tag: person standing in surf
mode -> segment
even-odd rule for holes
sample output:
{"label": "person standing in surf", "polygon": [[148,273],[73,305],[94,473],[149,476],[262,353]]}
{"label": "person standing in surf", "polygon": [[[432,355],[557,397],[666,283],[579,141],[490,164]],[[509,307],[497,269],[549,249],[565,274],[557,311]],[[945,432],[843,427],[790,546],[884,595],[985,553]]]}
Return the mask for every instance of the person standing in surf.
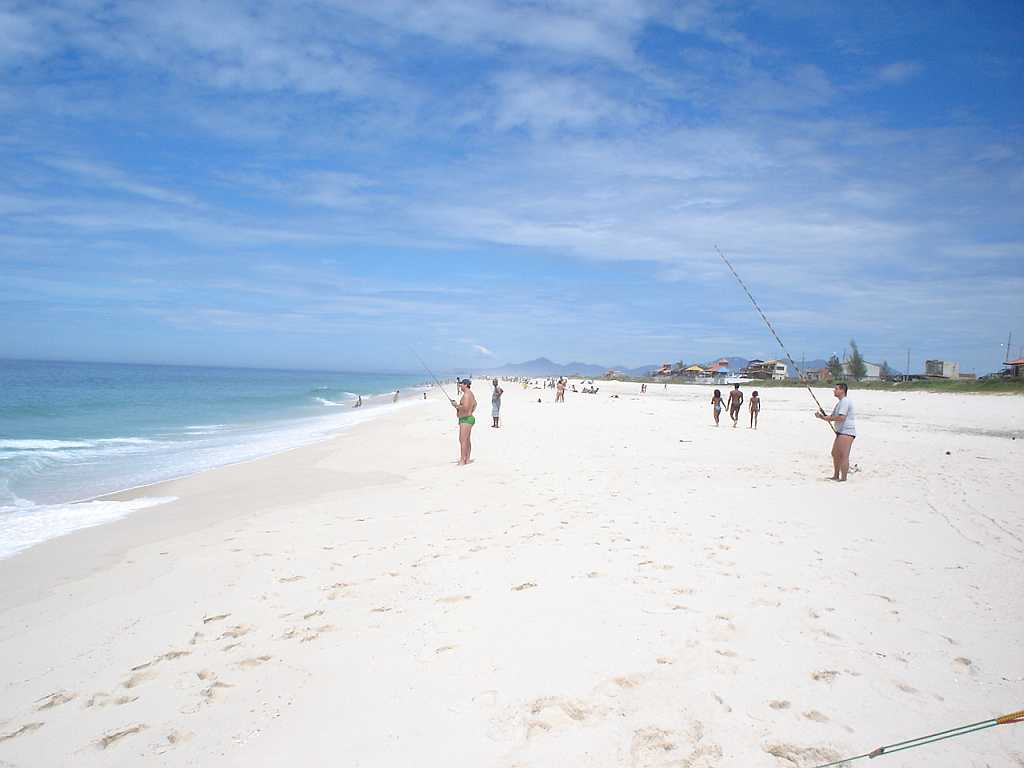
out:
{"label": "person standing in surf", "polygon": [[834,481],[845,482],[849,471],[849,457],[856,434],[853,405],[848,396],[848,385],[844,382],[840,382],[835,385],[833,392],[838,401],[830,416],[821,411],[815,413],[817,418],[830,422],[835,425],[835,436],[831,454],[833,460],[834,474],[830,479]]}
{"label": "person standing in surf", "polygon": [[458,385],[461,396],[459,401],[451,400],[451,404],[456,408],[459,428],[460,458],[458,462],[459,466],[471,464],[471,432],[475,422],[474,412],[477,404],[475,397],[471,390],[471,382],[467,377],[458,381]]}

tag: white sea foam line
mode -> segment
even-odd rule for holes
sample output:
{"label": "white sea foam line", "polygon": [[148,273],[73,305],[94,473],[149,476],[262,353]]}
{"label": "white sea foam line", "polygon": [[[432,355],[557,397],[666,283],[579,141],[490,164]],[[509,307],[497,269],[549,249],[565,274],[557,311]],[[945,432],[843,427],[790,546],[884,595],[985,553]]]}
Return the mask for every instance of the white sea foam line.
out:
{"label": "white sea foam line", "polygon": [[91,442],[58,440],[17,439],[13,440],[0,440],[0,450],[21,450],[25,451],[42,450],[56,450],[78,448],[89,448],[95,445]]}
{"label": "white sea foam line", "polygon": [[344,419],[344,423],[327,425],[325,430],[306,434],[306,439],[299,442],[290,442],[286,444],[268,445],[265,449],[243,457],[216,462],[162,478],[128,487],[109,491],[73,503],[102,499],[111,495],[153,487],[162,483],[185,479],[218,468],[244,464],[329,440],[334,437],[341,431],[372,420],[378,415],[408,407],[424,405],[428,402],[417,398],[410,398],[395,404],[381,404],[369,407],[363,412],[345,412],[331,417]]}
{"label": "white sea foam line", "polygon": [[50,539],[68,534],[78,530],[111,522],[125,517],[135,511],[175,501],[177,497],[144,497],[127,501],[94,500],[85,502],[48,505],[38,505],[22,501],[14,505],[0,507],[0,558],[7,557]]}

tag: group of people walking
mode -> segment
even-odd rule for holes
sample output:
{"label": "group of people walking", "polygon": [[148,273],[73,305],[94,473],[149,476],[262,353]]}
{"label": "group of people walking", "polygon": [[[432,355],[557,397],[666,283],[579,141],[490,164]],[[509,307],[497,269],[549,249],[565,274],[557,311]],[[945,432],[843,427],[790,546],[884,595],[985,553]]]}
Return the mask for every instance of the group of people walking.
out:
{"label": "group of people walking", "polygon": [[[732,419],[734,429],[738,424],[739,416],[744,400],[744,396],[739,384],[734,384],[733,390],[729,392],[728,405],[730,418]],[[754,391],[748,402],[748,408],[750,416],[750,423],[747,427],[756,429],[761,403],[758,391]],[[715,388],[711,402],[715,426],[720,426],[720,415],[723,409],[724,401],[720,390]]]}

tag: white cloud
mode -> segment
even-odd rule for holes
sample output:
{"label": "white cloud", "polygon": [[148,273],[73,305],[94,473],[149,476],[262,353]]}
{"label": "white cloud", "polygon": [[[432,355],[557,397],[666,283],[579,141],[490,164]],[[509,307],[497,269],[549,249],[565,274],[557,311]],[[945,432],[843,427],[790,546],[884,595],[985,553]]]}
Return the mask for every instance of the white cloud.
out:
{"label": "white cloud", "polygon": [[494,357],[494,353],[486,347],[476,344],[471,345],[475,351],[482,355],[489,357]]}
{"label": "white cloud", "polygon": [[920,63],[911,61],[903,61],[899,62],[895,62],[885,66],[878,70],[877,77],[881,82],[888,84],[902,84],[912,79],[917,76],[923,71],[923,67]]}

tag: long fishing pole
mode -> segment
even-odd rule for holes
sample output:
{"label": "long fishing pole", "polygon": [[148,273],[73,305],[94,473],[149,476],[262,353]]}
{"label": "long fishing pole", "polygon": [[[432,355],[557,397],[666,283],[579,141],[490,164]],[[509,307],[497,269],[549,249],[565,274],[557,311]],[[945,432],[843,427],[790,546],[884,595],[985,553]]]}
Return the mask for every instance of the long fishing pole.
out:
{"label": "long fishing pole", "polygon": [[[716,243],[715,248],[718,254],[742,288],[776,340],[790,363],[797,372],[799,378],[803,379],[802,371],[792,358],[781,339],[745,284]],[[825,411],[812,389],[805,381],[805,387],[816,403],[821,414],[826,415]],[[838,432],[832,422],[827,422],[834,433]]]}
{"label": "long fishing pole", "polygon": [[879,747],[870,752],[817,766],[814,768],[831,768],[835,766],[844,766],[851,762],[865,758],[873,759],[880,756],[917,747],[1000,725],[1024,722],[1024,709],[998,717],[989,719],[893,744]]}
{"label": "long fishing pole", "polygon": [[450,402],[452,399],[448,394],[441,383],[431,370],[419,355],[414,348],[410,347],[410,349],[423,367],[433,379],[437,385],[445,395]]}

